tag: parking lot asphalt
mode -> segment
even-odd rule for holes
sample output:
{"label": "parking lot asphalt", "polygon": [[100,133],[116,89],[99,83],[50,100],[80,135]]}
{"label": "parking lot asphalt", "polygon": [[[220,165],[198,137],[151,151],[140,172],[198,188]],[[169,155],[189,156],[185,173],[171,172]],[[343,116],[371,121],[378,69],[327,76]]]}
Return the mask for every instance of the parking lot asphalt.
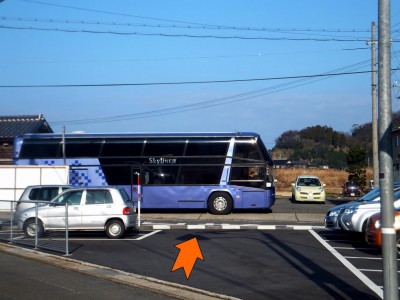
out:
{"label": "parking lot asphalt", "polygon": [[[4,255],[0,261],[0,265],[3,281],[6,277],[8,281],[0,283],[0,299],[41,299],[46,295],[50,298],[63,299],[75,299],[80,296],[85,296],[85,299],[104,299],[111,300],[126,297],[128,290],[130,297],[140,299],[237,299],[227,296],[153,278],[126,272],[98,265],[24,248],[18,247],[13,245],[0,243],[0,251]],[[101,293],[93,291],[93,284],[99,287]],[[26,286],[24,282],[35,287],[31,289],[20,288]],[[30,280],[26,277],[28,269],[33,276]],[[88,282],[91,286],[82,285],[82,281]],[[55,278],[59,278],[58,282],[54,282]],[[9,264],[12,260],[16,264]]]}
{"label": "parking lot asphalt", "polygon": [[[230,230],[253,229],[304,229],[323,226],[324,213],[290,212],[241,212],[234,212],[228,215],[212,215],[205,211],[192,211],[181,213],[177,216],[177,212],[160,212],[146,211],[140,214],[141,221],[140,230],[169,229],[226,229]],[[136,289],[139,294],[144,291],[150,291],[149,295],[139,298],[158,299],[156,295],[161,295],[166,299],[170,298],[183,299],[235,299],[224,295],[211,293],[201,290],[144,276],[124,272],[97,265],[85,263],[68,258],[19,247],[8,244],[0,244],[0,251],[7,254],[37,261],[41,264],[49,264],[55,266],[59,276],[71,276],[68,272],[75,271],[86,276],[91,276],[104,280],[126,285]],[[0,212],[0,220],[10,220],[10,212]],[[23,274],[24,268],[13,270]],[[109,294],[113,295],[112,289],[116,287],[110,286]],[[107,299],[115,299],[111,297]]]}
{"label": "parking lot asphalt", "polygon": [[25,251],[25,255],[15,255],[12,251],[17,251],[21,254],[23,250],[10,247],[4,248],[2,247],[0,258],[1,279],[0,283],[0,299],[51,299],[66,300],[79,298],[82,299],[110,300],[115,299],[129,299],[133,297],[136,299],[149,299],[153,300],[170,299],[174,298],[159,294],[133,286],[125,284],[121,284],[111,280],[107,280],[98,276],[90,276],[81,272],[77,272],[73,269],[60,268],[46,261],[46,256],[40,254],[41,260],[33,259],[27,255],[30,253]]}

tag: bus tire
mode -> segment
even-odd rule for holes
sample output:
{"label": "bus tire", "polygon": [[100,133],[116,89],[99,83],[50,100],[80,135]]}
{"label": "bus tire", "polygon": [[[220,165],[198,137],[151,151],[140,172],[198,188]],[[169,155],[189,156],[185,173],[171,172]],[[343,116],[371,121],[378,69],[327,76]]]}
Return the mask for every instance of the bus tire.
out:
{"label": "bus tire", "polygon": [[396,244],[397,256],[400,257],[400,234],[398,231],[396,234]]}
{"label": "bus tire", "polygon": [[208,201],[208,208],[210,212],[211,213],[217,215],[225,215],[230,213],[233,207],[233,202],[232,198],[228,193],[222,192],[216,192],[211,195]]}
{"label": "bus tire", "polygon": [[118,239],[123,237],[125,233],[125,227],[122,221],[113,219],[107,222],[106,227],[106,234],[109,238],[114,239]]}

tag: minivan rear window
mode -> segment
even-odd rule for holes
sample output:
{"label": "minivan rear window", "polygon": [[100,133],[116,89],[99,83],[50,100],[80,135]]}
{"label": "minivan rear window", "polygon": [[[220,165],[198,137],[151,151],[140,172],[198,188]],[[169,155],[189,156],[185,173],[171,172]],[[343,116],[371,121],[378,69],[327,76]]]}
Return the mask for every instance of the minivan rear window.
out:
{"label": "minivan rear window", "polygon": [[125,203],[131,202],[131,200],[128,194],[125,189],[121,188],[118,189]]}

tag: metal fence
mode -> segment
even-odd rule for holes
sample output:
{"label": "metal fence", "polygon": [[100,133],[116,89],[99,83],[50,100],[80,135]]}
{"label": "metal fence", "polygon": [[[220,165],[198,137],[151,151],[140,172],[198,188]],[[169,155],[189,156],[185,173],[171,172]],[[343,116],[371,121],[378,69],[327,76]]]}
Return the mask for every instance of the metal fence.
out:
{"label": "metal fence", "polygon": [[[38,208],[44,205],[48,205],[48,202],[34,201],[28,201],[35,205],[30,209],[35,211],[34,215],[30,220],[30,228],[28,228],[27,222],[23,223],[21,218],[15,211],[17,201],[0,200],[2,207],[9,207],[9,210],[4,210],[0,211],[0,241],[32,247],[36,249],[48,250],[62,253],[67,256],[75,249],[80,246],[76,244],[72,245],[69,238],[68,223],[68,205],[64,205],[64,210],[65,216],[62,230],[47,232],[41,232],[35,229],[40,227],[41,222],[38,216]],[[30,230],[30,234],[27,234],[26,230]]]}

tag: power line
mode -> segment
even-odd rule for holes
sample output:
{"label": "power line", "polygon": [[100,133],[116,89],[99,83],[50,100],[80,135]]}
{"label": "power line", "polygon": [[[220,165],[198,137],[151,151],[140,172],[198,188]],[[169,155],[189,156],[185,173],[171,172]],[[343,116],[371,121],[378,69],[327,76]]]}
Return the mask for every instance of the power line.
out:
{"label": "power line", "polygon": [[[102,10],[92,9],[83,8],[77,7],[58,4],[44,2],[40,1],[26,0],[21,0],[19,1],[34,3],[36,4],[52,6],[65,8],[77,10],[88,11],[98,13],[113,15],[128,17],[138,18],[143,19],[160,21],[167,22],[179,23],[184,24],[188,24],[215,27],[223,27],[225,26],[217,25],[213,25],[201,23],[182,21],[168,19],[149,17],[147,17],[135,15],[123,13],[111,12]],[[229,25],[225,27],[229,28]]]}
{"label": "power line", "polygon": [[[248,82],[261,81],[284,80],[294,79],[309,78],[327,77],[348,75],[352,75],[370,73],[371,71],[370,70],[366,71],[348,72],[307,75],[294,76],[276,77],[261,78],[243,79],[219,80],[197,81],[166,82],[159,82],[137,83],[115,83],[93,84],[54,84],[32,85],[0,85],[0,88],[64,88],[87,87],[110,87],[133,86],[144,86],[167,85],[176,85],[199,84],[208,84],[227,83]],[[398,68],[393,70],[399,70]]]}
{"label": "power line", "polygon": [[[330,77],[319,77],[317,78],[301,78],[294,81],[258,90],[248,92],[226,97],[204,101],[188,105],[178,106],[170,108],[156,110],[140,113],[122,115],[116,116],[98,118],[52,122],[53,125],[70,124],[85,124],[98,123],[122,121],[134,119],[154,117],[202,109],[246,100],[285,90],[290,89],[312,83],[329,78]],[[333,72],[337,72],[349,69],[358,69],[370,64],[369,60],[355,64],[326,73],[324,74],[332,74]]]}
{"label": "power line", "polygon": [[[78,33],[100,34],[123,35],[151,36],[168,37],[193,38],[198,38],[205,39],[209,38],[216,39],[228,39],[251,40],[285,41],[305,41],[328,42],[366,42],[369,38],[350,38],[342,37],[320,38],[308,38],[286,37],[268,37],[256,36],[220,35],[181,34],[167,33],[150,33],[140,32],[118,31],[103,31],[83,29],[52,28],[36,27],[10,26],[2,25],[1,24],[0,28],[6,29],[21,30],[27,30],[44,31],[55,32]],[[392,40],[392,42],[399,42],[396,40]]]}
{"label": "power line", "polygon": [[280,33],[289,33],[287,32],[303,33],[369,33],[370,29],[319,29],[303,28],[305,29],[297,28],[267,28],[247,27],[229,26],[231,27],[223,26],[205,26],[181,25],[137,23],[115,22],[94,21],[76,20],[57,19],[41,18],[29,18],[0,16],[0,20],[7,21],[30,22],[51,23],[74,24],[97,25],[116,26],[135,27],[158,28],[188,29],[215,30],[229,30],[252,31],[256,31]]}

